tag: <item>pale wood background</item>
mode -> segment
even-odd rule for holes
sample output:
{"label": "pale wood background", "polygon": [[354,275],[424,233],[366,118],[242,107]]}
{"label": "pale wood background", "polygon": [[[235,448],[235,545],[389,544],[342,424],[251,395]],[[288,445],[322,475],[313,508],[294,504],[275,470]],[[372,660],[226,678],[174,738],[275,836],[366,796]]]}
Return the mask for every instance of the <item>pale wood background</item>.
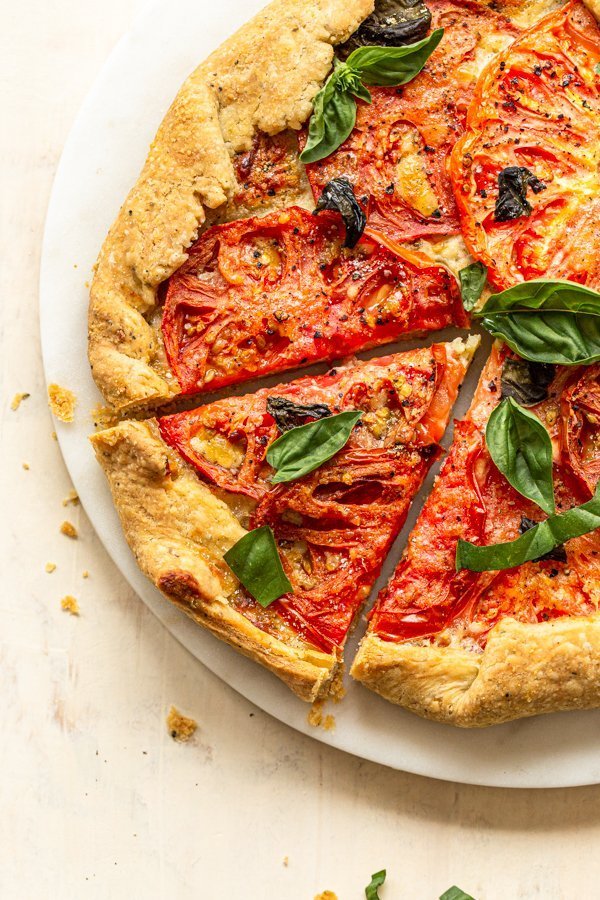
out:
{"label": "pale wood background", "polygon": [[[339,753],[294,732],[260,712],[219,681],[172,639],[129,589],[95,537],[82,510],[63,509],[61,502],[70,488],[46,408],[37,319],[37,281],[43,221],[52,179],[66,135],[80,104],[111,48],[143,5],[142,0],[32,0],[24,5],[1,0],[0,47],[2,159],[0,296],[2,388],[0,670],[2,701],[0,705],[0,897],[11,898],[229,898],[233,900],[310,900],[320,890],[333,889],[341,900],[360,899],[371,872],[386,866],[390,875],[381,900],[433,900],[454,882],[481,900],[595,898],[600,896],[600,787],[545,792],[481,789],[444,783],[390,771]],[[177,746],[166,733],[165,716],[172,702],[201,723],[195,742]],[[80,599],[81,618],[71,618],[60,610],[60,598],[68,592]],[[69,516],[81,530],[78,542],[59,535],[59,524]],[[16,391],[32,392],[17,413],[8,408]],[[48,560],[58,564],[53,575],[43,571]]]}

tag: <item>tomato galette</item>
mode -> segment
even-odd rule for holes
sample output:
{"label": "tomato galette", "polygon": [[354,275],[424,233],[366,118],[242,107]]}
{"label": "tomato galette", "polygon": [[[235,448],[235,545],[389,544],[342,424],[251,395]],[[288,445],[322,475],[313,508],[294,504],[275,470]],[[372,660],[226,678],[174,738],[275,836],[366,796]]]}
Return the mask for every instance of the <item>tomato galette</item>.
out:
{"label": "tomato galette", "polygon": [[[483,725],[550,710],[600,705],[600,490],[600,33],[598,0],[289,0],[276,0],[191,73],[161,125],[139,179],[125,201],[100,253],[91,290],[88,354],[97,385],[120,422],[91,438],[139,566],[165,595],[210,630],[279,675],[301,697],[310,701],[334,693],[346,638],[357,620],[427,472],[442,453],[440,442],[478,339],[456,332],[476,327],[496,339],[468,415],[456,424],[454,442],[393,577],[376,602],[351,673],[374,691],[422,715],[461,725]],[[419,348],[383,356],[380,347],[408,339]],[[300,368],[325,362],[334,368],[297,379]]]}
{"label": "tomato galette", "polygon": [[202,624],[279,675],[301,697],[310,701],[328,695],[339,665],[346,636],[368,596],[389,549],[404,522],[412,499],[440,451],[439,443],[477,341],[469,339],[344,366],[319,377],[309,377],[244,396],[227,398],[192,410],[144,421],[126,421],[91,438],[98,459],[107,474],[126,536],[141,568],[171,600]]}

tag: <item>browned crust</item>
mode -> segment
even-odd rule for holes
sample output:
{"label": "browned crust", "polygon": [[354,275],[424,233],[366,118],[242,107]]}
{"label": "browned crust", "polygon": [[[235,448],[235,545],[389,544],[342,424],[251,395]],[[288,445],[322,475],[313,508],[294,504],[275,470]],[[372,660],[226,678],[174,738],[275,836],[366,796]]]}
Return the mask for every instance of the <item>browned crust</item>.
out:
{"label": "browned crust", "polygon": [[339,664],[338,656],[321,652],[295,638],[293,646],[259,629],[232,606],[231,598],[237,585],[236,579],[223,562],[223,553],[245,533],[228,506],[204,485],[189,466],[162,441],[154,419],[143,422],[125,422],[92,436],[91,440],[98,459],[108,479],[126,538],[141,569],[168,598],[197,622],[244,654],[272,671],[302,699],[310,702],[327,695]]}
{"label": "browned crust", "polygon": [[353,677],[391,702],[396,703],[423,717],[463,727],[482,727],[524,717],[562,710],[595,708],[600,705],[600,614],[589,617],[565,618],[537,624],[526,624],[507,618],[494,626],[482,654],[462,649],[387,642],[370,633],[363,640],[351,671]]}
{"label": "browned crust", "polygon": [[331,68],[334,45],[346,39],[373,9],[373,0],[276,0],[234,35],[193,72],[181,88],[160,127],[138,181],[127,198],[101,250],[92,286],[89,314],[89,358],[96,383],[107,401],[119,409],[163,402],[177,394],[178,386],[166,367],[160,340],[150,321],[156,306],[156,287],[184,262],[187,250],[211,211],[230,200],[236,185],[232,161],[234,152],[249,149],[256,132],[275,134],[288,128],[298,129],[310,115],[313,99]]}

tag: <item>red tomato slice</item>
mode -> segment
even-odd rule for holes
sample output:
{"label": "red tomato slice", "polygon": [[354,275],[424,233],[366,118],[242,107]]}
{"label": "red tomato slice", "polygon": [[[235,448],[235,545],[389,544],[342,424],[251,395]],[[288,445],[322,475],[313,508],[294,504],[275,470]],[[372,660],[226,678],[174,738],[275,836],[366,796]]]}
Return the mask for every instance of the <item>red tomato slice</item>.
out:
{"label": "red tomato slice", "polygon": [[445,269],[372,234],[365,235],[354,250],[343,249],[344,227],[337,213],[323,213],[315,216],[296,206],[286,211],[212,227],[190,248],[188,261],[168,280],[161,328],[169,363],[185,395],[208,387],[212,390],[250,378],[344,355],[418,332],[436,330],[451,324],[466,325],[466,318],[454,278]]}
{"label": "red tomato slice", "polygon": [[[242,590],[237,600],[239,609],[261,628],[275,632],[281,619],[316,646],[329,651],[342,643],[354,618],[378,574],[386,554],[405,519],[411,501],[438,453],[437,441],[445,426],[466,367],[461,362],[447,359],[444,344],[417,350],[344,367],[321,377],[303,379],[244,397],[224,399],[200,408],[159,419],[162,438],[194,466],[203,478],[228,492],[250,498],[248,528],[268,524],[273,528],[286,572],[295,592],[271,605],[266,612]],[[348,409],[363,409],[361,424],[355,427],[346,446],[331,460],[298,481],[274,486],[268,479],[272,471],[265,459],[269,444],[280,435],[267,404],[270,397],[284,398],[298,405],[322,404],[335,413]]]}
{"label": "red tomato slice", "polygon": [[[448,172],[449,155],[458,137],[462,134],[466,113],[476,82],[475,56],[486,45],[498,50],[519,33],[509,21],[486,5],[468,0],[432,0],[428,5],[433,17],[432,27],[446,29],[442,41],[420,74],[408,84],[399,88],[372,88],[373,104],[359,102],[356,127],[343,146],[325,160],[306,166],[316,200],[328,181],[339,175],[347,175],[355,186],[356,196],[367,209],[370,227],[399,240],[409,240],[421,237],[451,235],[461,230]],[[305,133],[300,142],[304,146],[306,139]]]}
{"label": "red tomato slice", "polygon": [[[454,443],[439,477],[417,521],[404,556],[387,588],[382,592],[371,615],[371,629],[384,640],[399,641],[429,638],[445,644],[456,638],[484,646],[491,628],[506,615],[525,622],[537,622],[568,615],[588,615],[597,611],[597,601],[589,594],[600,550],[600,531],[567,542],[567,563],[547,558],[498,573],[455,572],[455,553],[459,537],[484,546],[518,538],[523,516],[538,522],[542,517],[540,509],[514,491],[492,462],[485,445],[485,425],[490,411],[502,399],[499,388],[503,359],[507,351],[494,351],[482,376],[473,407],[465,421],[457,423]],[[558,454],[555,470],[555,493],[559,511],[579,504],[589,498],[591,480],[598,479],[600,422],[597,412],[598,366],[574,377],[569,369],[558,369],[548,398],[531,410],[549,427],[554,438],[562,429],[567,436],[563,443],[563,458]],[[563,409],[562,427],[557,420]]]}
{"label": "red tomato slice", "polygon": [[[473,255],[488,267],[490,279],[499,290],[520,281],[543,277],[562,277],[600,289],[600,258],[598,252],[598,223],[600,216],[600,76],[595,69],[600,61],[600,26],[579,1],[574,0],[542,20],[491,62],[479,80],[467,119],[467,132],[455,146],[451,159],[451,175],[465,239]],[[510,166],[525,167],[544,183],[544,189],[536,194],[529,189],[527,199],[532,208],[532,213],[502,222],[495,219],[499,172]]]}

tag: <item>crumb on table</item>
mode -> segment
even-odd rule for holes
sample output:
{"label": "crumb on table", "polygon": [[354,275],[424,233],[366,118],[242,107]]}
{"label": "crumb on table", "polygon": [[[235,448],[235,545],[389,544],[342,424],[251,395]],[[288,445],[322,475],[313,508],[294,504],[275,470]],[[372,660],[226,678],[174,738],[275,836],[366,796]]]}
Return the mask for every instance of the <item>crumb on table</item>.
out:
{"label": "crumb on table", "polygon": [[78,532],[74,525],[65,519],[62,523],[60,527],[60,532],[70,538],[75,539],[78,537]]}
{"label": "crumb on table", "polygon": [[30,469],[30,464],[26,462],[23,462],[22,464],[22,468],[27,471],[31,470]]}
{"label": "crumb on table", "polygon": [[48,394],[49,406],[52,412],[59,420],[67,423],[73,421],[76,402],[76,398],[74,393],[68,389],[53,383],[48,386]]}
{"label": "crumb on table", "polygon": [[197,722],[193,719],[185,716],[173,706],[171,706],[166,720],[168,730],[172,738],[179,742],[187,742],[193,735],[197,728]]}
{"label": "crumb on table", "polygon": [[75,597],[71,595],[67,595],[61,599],[61,606],[63,610],[74,616],[79,616],[80,612],[78,602]]}
{"label": "crumb on table", "polygon": [[89,572],[88,570],[84,570],[82,573],[82,578],[86,579],[89,578]]}
{"label": "crumb on table", "polygon": [[307,717],[307,720],[310,725],[314,727],[322,727],[327,731],[335,731],[335,717],[330,714],[324,715],[325,700],[317,700],[312,705]]}
{"label": "crumb on table", "polygon": [[30,397],[30,393],[26,392],[20,392],[15,394],[10,407],[12,411],[17,411],[19,408],[22,402]]}
{"label": "crumb on table", "polygon": [[286,855],[283,859],[283,865],[284,867],[288,867],[289,865],[289,857]]}
{"label": "crumb on table", "polygon": [[79,497],[76,491],[73,488],[62,501],[63,508],[70,504],[73,505],[79,505]]}
{"label": "crumb on table", "polygon": [[338,900],[337,895],[331,891],[327,890],[315,895],[314,900]]}
{"label": "crumb on table", "polygon": [[46,573],[51,573],[55,571],[57,567],[55,563],[49,562],[45,564],[45,569]]}

